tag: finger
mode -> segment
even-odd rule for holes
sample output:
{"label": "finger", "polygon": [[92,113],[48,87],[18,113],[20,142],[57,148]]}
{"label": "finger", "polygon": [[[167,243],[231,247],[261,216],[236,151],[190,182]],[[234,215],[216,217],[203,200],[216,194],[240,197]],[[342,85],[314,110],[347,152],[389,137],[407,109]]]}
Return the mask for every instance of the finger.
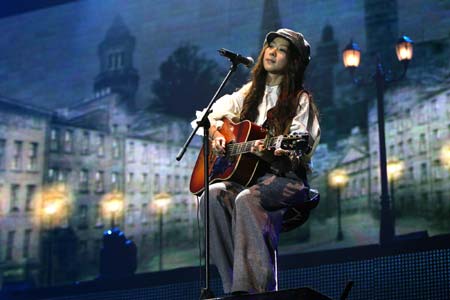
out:
{"label": "finger", "polygon": [[288,152],[285,150],[279,149],[275,149],[277,150],[274,150],[274,155],[277,156],[281,156],[286,154]]}
{"label": "finger", "polygon": [[218,140],[214,140],[213,143],[213,149],[215,152],[219,152],[221,147],[220,146],[218,142],[216,141]]}
{"label": "finger", "polygon": [[252,152],[259,151],[263,151],[265,149],[264,144],[264,142],[259,140],[256,140],[253,144],[252,148]]}

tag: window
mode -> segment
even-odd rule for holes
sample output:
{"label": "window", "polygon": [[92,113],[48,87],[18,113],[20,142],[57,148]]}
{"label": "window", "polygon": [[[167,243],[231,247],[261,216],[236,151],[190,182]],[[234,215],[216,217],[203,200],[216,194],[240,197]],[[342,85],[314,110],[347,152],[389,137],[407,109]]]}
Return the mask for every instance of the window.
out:
{"label": "window", "polygon": [[112,154],[114,159],[120,158],[120,142],[118,138],[114,138],[112,142]]}
{"label": "window", "polygon": [[108,55],[108,69],[113,70],[115,70],[123,68],[124,62],[124,53],[119,51],[115,51],[117,52],[113,52]]}
{"label": "window", "polygon": [[97,155],[100,156],[104,156],[105,152],[105,138],[103,134],[99,134],[98,139]]}
{"label": "window", "polygon": [[433,99],[431,103],[433,105],[431,106],[433,115],[439,115],[439,104],[437,100],[438,99]]}
{"label": "window", "polygon": [[404,149],[404,144],[403,142],[399,142],[398,145],[398,155],[400,158],[404,158],[405,154]]}
{"label": "window", "polygon": [[23,258],[29,258],[30,243],[31,239],[32,230],[31,229],[27,229],[24,234],[23,247],[22,251],[23,255]]}
{"label": "window", "polygon": [[15,231],[9,231],[7,237],[7,242],[6,255],[5,259],[8,260],[12,260],[13,256],[14,245],[15,237]]}
{"label": "window", "polygon": [[424,105],[420,105],[417,112],[417,119],[419,123],[420,124],[425,123],[427,120],[427,114]]}
{"label": "window", "polygon": [[128,207],[126,217],[126,221],[128,225],[133,226],[134,226],[134,215],[135,211],[134,206],[133,204],[129,204]]}
{"label": "window", "polygon": [[71,130],[66,130],[64,134],[64,146],[63,146],[65,154],[66,153],[72,153],[73,151],[73,131]]}
{"label": "window", "polygon": [[147,203],[143,203],[142,205],[141,214],[141,221],[144,225],[145,224],[148,222],[148,215],[147,217],[148,212],[148,210],[147,212],[148,207]]}
{"label": "window", "polygon": [[113,134],[117,134],[118,132],[118,124],[113,124],[112,127],[112,132]]}
{"label": "window", "polygon": [[12,164],[12,168],[13,170],[17,170],[21,169],[22,165],[22,148],[23,144],[22,141],[15,141],[14,144],[14,152]]}
{"label": "window", "polygon": [[407,149],[406,147],[407,153],[407,157],[410,158],[413,156],[413,151],[414,153],[413,148],[414,150],[413,146],[413,142],[412,138],[409,138],[407,141]]}
{"label": "window", "polygon": [[389,154],[387,155],[394,156],[395,156],[395,147],[392,143],[389,147]]}
{"label": "window", "polygon": [[36,190],[36,186],[34,185],[27,185],[26,190],[26,197],[25,210],[27,211],[31,211],[32,209],[33,200]]}
{"label": "window", "polygon": [[113,172],[111,175],[111,183],[112,189],[116,191],[120,190],[120,176],[118,172]]}
{"label": "window", "polygon": [[188,187],[190,183],[189,181],[189,177],[186,175],[184,175],[183,178],[183,185],[184,187]]}
{"label": "window", "polygon": [[140,161],[144,164],[147,164],[148,162],[148,145],[147,143],[143,143],[142,146],[142,161]]}
{"label": "window", "polygon": [[148,191],[148,186],[147,181],[148,175],[147,173],[143,173],[142,175],[141,184],[141,192],[143,193],[147,193]]}
{"label": "window", "polygon": [[360,181],[360,187],[361,195],[367,195],[367,191],[366,180],[365,178],[361,178]]}
{"label": "window", "polygon": [[415,178],[414,173],[414,167],[412,166],[408,168],[408,172],[409,178],[411,181],[414,181]]}
{"label": "window", "polygon": [[57,173],[57,179],[58,183],[65,183],[65,175],[63,170],[58,170]]}
{"label": "window", "polygon": [[154,179],[154,193],[159,193],[160,191],[160,176],[159,174],[155,174]]}
{"label": "window", "polygon": [[425,133],[421,133],[420,135],[419,144],[419,150],[420,154],[422,154],[426,153],[426,138]]}
{"label": "window", "polygon": [[53,151],[59,151],[59,130],[54,128],[52,128],[50,134],[50,150]]}
{"label": "window", "polygon": [[437,179],[442,179],[443,177],[442,167],[441,166],[440,161],[441,160],[437,159],[433,161],[433,167],[432,169],[434,174],[434,178]]}
{"label": "window", "polygon": [[4,139],[0,139],[0,170],[3,169],[5,169],[6,155],[6,140]]}
{"label": "window", "polygon": [[104,172],[102,171],[98,171],[95,176],[96,192],[103,192],[104,190]]}
{"label": "window", "polygon": [[181,191],[182,185],[181,187],[180,177],[179,175],[175,175],[175,191],[176,193],[180,193]]}
{"label": "window", "polygon": [[27,169],[31,171],[35,171],[39,168],[37,167],[38,151],[38,143],[32,142],[31,144],[30,142],[29,157],[29,163]]}
{"label": "window", "polygon": [[62,191],[64,191],[66,187],[66,185],[69,181],[70,176],[72,171],[71,169],[55,169],[55,176],[58,183],[58,189]]}
{"label": "window", "polygon": [[170,190],[170,192],[173,191],[173,187],[174,189],[173,184],[172,175],[168,174],[166,177],[166,186],[169,192]]}
{"label": "window", "polygon": [[80,228],[84,229],[88,227],[88,209],[87,205],[80,205],[79,208],[79,228]]}
{"label": "window", "polygon": [[82,169],[80,172],[80,188],[79,186],[80,191],[87,192],[89,188],[89,171],[86,169]]}
{"label": "window", "polygon": [[373,179],[373,183],[372,192],[376,192],[380,190],[380,188],[378,176],[375,176]]}
{"label": "window", "polygon": [[56,174],[56,170],[53,168],[49,168],[48,170],[47,179],[49,183],[50,183],[54,182]]}
{"label": "window", "polygon": [[131,172],[127,174],[127,184],[128,190],[129,192],[133,192],[134,177],[134,173]]}
{"label": "window", "polygon": [[130,162],[134,162],[135,160],[135,151],[134,142],[130,142],[128,146],[127,157],[128,157],[128,161]]}
{"label": "window", "polygon": [[88,131],[84,131],[83,133],[81,145],[81,154],[86,155],[90,154],[89,153],[90,143],[90,133]]}
{"label": "window", "polygon": [[14,212],[19,210],[19,197],[20,185],[18,184],[13,184],[11,185],[10,196],[10,212]]}
{"label": "window", "polygon": [[423,182],[427,181],[428,174],[427,173],[427,163],[422,163],[421,166],[421,181]]}
{"label": "window", "polygon": [[101,227],[103,226],[103,222],[101,208],[100,204],[96,204],[95,207],[95,227]]}

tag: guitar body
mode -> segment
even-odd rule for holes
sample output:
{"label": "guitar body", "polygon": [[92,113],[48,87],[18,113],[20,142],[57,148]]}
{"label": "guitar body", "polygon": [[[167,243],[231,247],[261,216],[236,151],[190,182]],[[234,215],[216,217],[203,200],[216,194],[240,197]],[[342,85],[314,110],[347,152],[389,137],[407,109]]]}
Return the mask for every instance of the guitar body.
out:
{"label": "guitar body", "polygon": [[[248,153],[232,156],[226,155],[222,157],[215,155],[210,150],[209,159],[209,169],[208,171],[210,183],[227,180],[239,183],[245,186],[249,185],[263,172],[262,163],[255,155]],[[260,139],[264,139],[267,133],[265,129],[248,121],[243,121],[238,123],[234,123],[224,117],[224,123],[222,127],[219,131],[225,138],[226,144],[233,143],[238,143]],[[202,193],[204,189],[204,176],[205,172],[204,159],[204,150],[202,147],[193,170],[190,183],[190,191],[194,194],[198,195]],[[211,144],[208,146],[211,148]]]}

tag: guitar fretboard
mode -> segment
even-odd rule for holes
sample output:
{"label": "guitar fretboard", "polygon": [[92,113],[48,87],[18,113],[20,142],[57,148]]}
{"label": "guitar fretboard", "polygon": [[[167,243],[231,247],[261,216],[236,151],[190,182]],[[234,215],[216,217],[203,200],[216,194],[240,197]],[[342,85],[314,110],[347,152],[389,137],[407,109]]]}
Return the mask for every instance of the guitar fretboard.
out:
{"label": "guitar fretboard", "polygon": [[[229,143],[226,147],[226,152],[228,156],[233,156],[251,152],[251,149],[254,144],[254,143],[259,140],[251,140],[253,141],[249,141],[237,143]],[[269,137],[271,138],[262,139],[258,141],[264,141],[264,147],[267,149],[275,146],[279,137]],[[290,140],[299,140],[302,138],[298,136],[290,136],[288,137],[283,137],[282,139],[283,141]]]}

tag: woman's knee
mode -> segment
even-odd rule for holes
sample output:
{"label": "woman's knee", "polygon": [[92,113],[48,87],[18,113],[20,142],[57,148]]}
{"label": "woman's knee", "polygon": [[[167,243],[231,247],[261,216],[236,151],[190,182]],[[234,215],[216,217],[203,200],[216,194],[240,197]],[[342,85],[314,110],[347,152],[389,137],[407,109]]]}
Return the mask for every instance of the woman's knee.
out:
{"label": "woman's knee", "polygon": [[[221,193],[221,192],[226,191],[226,187],[224,183],[220,182],[221,183],[215,183],[210,185],[209,188],[209,199],[217,199]],[[204,192],[200,198],[200,202],[203,206],[205,195]]]}
{"label": "woman's knee", "polygon": [[260,200],[256,193],[250,188],[246,189],[239,193],[235,199],[235,205],[237,209],[240,209],[253,207],[256,205],[260,206]]}

